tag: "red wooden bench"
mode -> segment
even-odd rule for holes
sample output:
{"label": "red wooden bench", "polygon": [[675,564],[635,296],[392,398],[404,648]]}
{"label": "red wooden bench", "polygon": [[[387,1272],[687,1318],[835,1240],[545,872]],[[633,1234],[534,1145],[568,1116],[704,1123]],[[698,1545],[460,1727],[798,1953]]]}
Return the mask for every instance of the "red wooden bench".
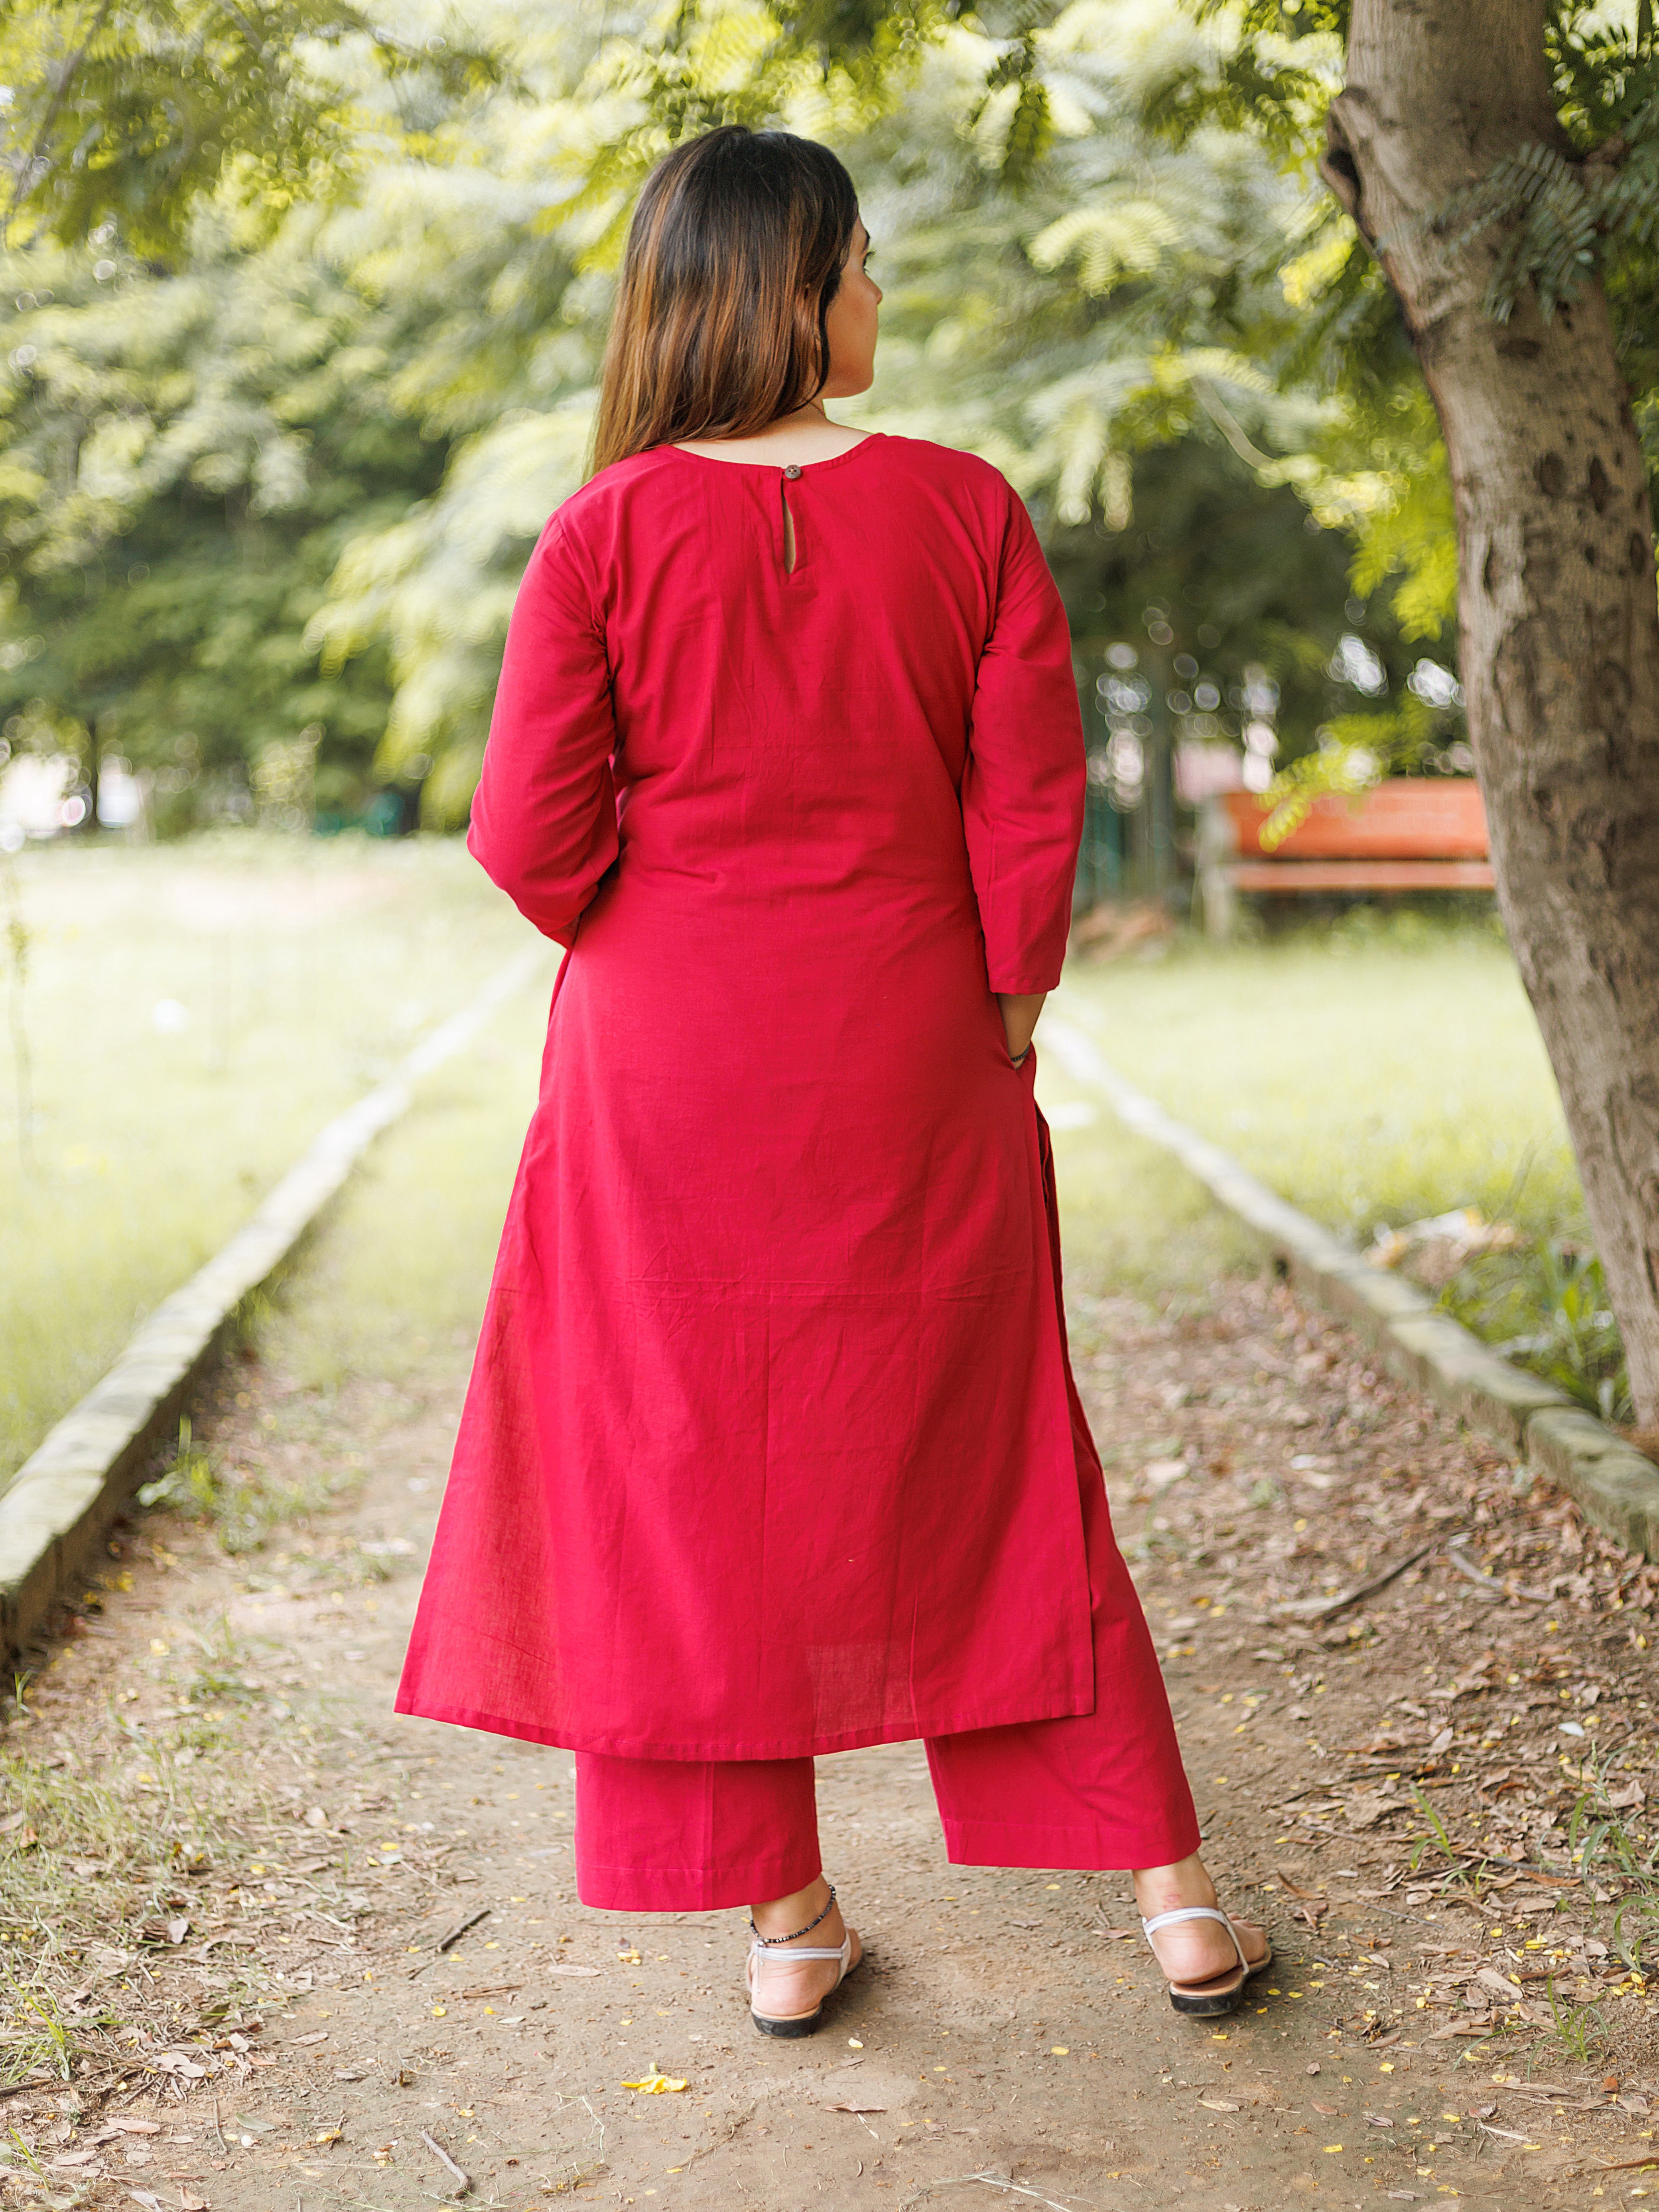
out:
{"label": "red wooden bench", "polygon": [[1270,851],[1264,851],[1260,835],[1268,816],[1255,793],[1230,791],[1206,803],[1200,830],[1200,890],[1208,928],[1224,935],[1235,893],[1294,894],[1320,891],[1403,891],[1493,889],[1485,812],[1478,785],[1471,778],[1389,778],[1357,797],[1321,796],[1301,824]]}

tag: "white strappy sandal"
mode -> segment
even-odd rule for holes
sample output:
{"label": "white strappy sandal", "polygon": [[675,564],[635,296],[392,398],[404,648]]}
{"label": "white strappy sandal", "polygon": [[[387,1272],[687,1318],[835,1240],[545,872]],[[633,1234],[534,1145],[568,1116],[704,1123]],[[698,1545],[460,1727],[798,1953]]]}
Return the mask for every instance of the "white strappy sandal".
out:
{"label": "white strappy sandal", "polygon": [[824,1998],[833,1994],[859,1962],[854,1954],[854,1934],[851,1929],[839,1948],[799,1948],[780,1953],[769,1950],[756,1941],[751,1946],[746,1976],[750,1999],[751,2020],[759,2032],[779,2038],[798,2038],[815,2033],[822,2021],[823,2000],[810,2013],[793,2015],[778,2015],[761,2010],[761,1967],[782,1957],[792,1963],[805,1960],[839,1961],[839,1973]]}
{"label": "white strappy sandal", "polygon": [[1232,2013],[1242,2001],[1248,1979],[1268,1968],[1273,1960],[1271,1942],[1261,1960],[1250,1960],[1246,1954],[1232,1917],[1216,1906],[1199,1905],[1173,1909],[1142,1920],[1143,1931],[1156,1960],[1157,1951],[1152,1939],[1158,1930],[1173,1924],[1200,1920],[1214,1920],[1227,1930],[1237,1955],[1237,1966],[1201,1983],[1167,1983],[1172,2008],[1188,2016],[1211,2017]]}
{"label": "white strappy sandal", "polygon": [[[838,1989],[863,1958],[855,1931],[849,1929],[839,1948],[793,1948],[794,1937],[763,1939],[750,1921],[752,1941],[745,1972],[753,2023],[759,2032],[779,2038],[794,2039],[815,2033],[822,2021],[823,2003]],[[835,1981],[810,2013],[781,2015],[761,2009],[761,1970],[769,1964],[785,1960],[793,1963],[806,1960],[837,1962],[839,1970]],[[799,1933],[806,1934],[829,1915],[837,1899],[835,1887],[830,1885],[829,1900],[817,1919]]]}

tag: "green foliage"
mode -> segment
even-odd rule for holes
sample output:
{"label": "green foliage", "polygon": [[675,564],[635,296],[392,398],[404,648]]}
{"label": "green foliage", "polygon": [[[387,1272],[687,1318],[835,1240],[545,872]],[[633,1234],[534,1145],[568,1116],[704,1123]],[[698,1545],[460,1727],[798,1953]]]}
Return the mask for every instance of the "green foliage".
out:
{"label": "green foliage", "polygon": [[1312,750],[1286,762],[1261,795],[1267,815],[1260,834],[1263,850],[1273,852],[1305,821],[1316,799],[1326,796],[1358,797],[1388,775],[1464,774],[1471,769],[1474,759],[1462,737],[1462,715],[1449,699],[1439,704],[1408,687],[1423,682],[1420,662],[1394,705],[1382,710],[1338,714],[1320,728]]}
{"label": "green foliage", "polygon": [[1495,166],[1486,177],[1436,210],[1435,222],[1449,229],[1448,247],[1456,253],[1495,228],[1502,234],[1485,298],[1486,311],[1496,320],[1507,322],[1522,292],[1531,286],[1546,318],[1577,298],[1597,272],[1607,241],[1616,240],[1650,250],[1659,232],[1659,105],[1632,121],[1630,138],[1610,143],[1606,158],[1575,159],[1556,147],[1531,143]]}
{"label": "green foliage", "polygon": [[1582,1243],[1559,1237],[1535,1237],[1517,1249],[1489,1251],[1470,1261],[1442,1291],[1440,1304],[1507,1356],[1555,1385],[1604,1421],[1629,1422],[1633,1416],[1623,1349],[1599,1259]]}
{"label": "green foliage", "polygon": [[117,753],[152,775],[161,826],[252,812],[259,759],[304,733],[316,763],[315,802],[324,812],[360,813],[373,788],[365,775],[384,721],[385,664],[365,662],[344,681],[322,679],[307,632],[347,541],[380,511],[390,519],[439,478],[444,447],[382,410],[362,371],[387,325],[295,235],[263,252],[203,236],[189,271],[155,278],[128,264],[105,283],[78,252],[8,256],[0,276],[19,301],[9,373],[0,371],[0,717],[9,747],[73,752],[89,775],[97,753]]}
{"label": "green foliage", "polygon": [[[1445,633],[1455,595],[1450,491],[1433,416],[1386,283],[1313,169],[1346,11],[1333,0],[1151,9],[1140,0],[1000,0],[970,17],[953,0],[686,0],[618,35],[593,0],[400,10],[396,33],[311,0],[216,13],[197,0],[66,1],[15,11],[0,34],[19,91],[8,126],[38,242],[7,270],[21,304],[2,406],[0,702],[11,743],[81,754],[116,747],[155,775],[174,819],[250,811],[310,746],[324,817],[420,787],[422,819],[437,828],[464,819],[518,572],[545,514],[580,482],[603,327],[633,194],[649,165],[673,142],[714,122],[781,123],[830,139],[858,176],[889,299],[870,424],[967,443],[1005,467],[1048,534],[1082,640],[1133,640],[1157,693],[1173,687],[1144,635],[1148,608],[1225,696],[1249,665],[1268,669],[1282,698],[1280,797],[1350,781],[1362,755],[1382,771],[1421,750],[1420,718],[1406,694],[1412,641]],[[1484,181],[1459,217],[1498,228],[1517,281],[1554,297],[1603,266],[1635,388],[1635,404],[1659,451],[1658,112],[1647,17],[1611,26],[1583,6],[1556,6],[1548,32],[1560,101],[1561,146]],[[1359,629],[1385,678],[1370,703],[1329,674],[1340,632]],[[164,65],[184,89],[145,138],[136,122]],[[1209,535],[1164,526],[1146,502],[1168,497]],[[1349,577],[1337,575],[1331,532],[1352,549]],[[1238,712],[1224,708],[1213,734],[1237,737]]]}
{"label": "green foliage", "polygon": [[495,73],[494,56],[465,33],[458,42],[447,10],[427,26],[390,27],[344,0],[17,0],[0,13],[0,80],[8,88],[0,164],[9,176],[0,237],[33,236],[68,245],[120,236],[137,252],[170,258],[185,248],[197,205],[222,185],[269,229],[293,206],[341,188],[356,167],[360,145],[348,90],[317,64],[342,45],[371,57],[404,98],[417,76],[451,89],[472,85]]}
{"label": "green foliage", "polygon": [[[443,829],[465,819],[517,574],[545,516],[580,483],[603,331],[634,190],[665,146],[718,120],[786,124],[835,143],[857,175],[887,296],[878,382],[860,420],[976,448],[1013,476],[1047,533],[1087,656],[1132,638],[1160,701],[1190,654],[1227,701],[1202,736],[1237,738],[1244,669],[1265,667],[1279,690],[1282,757],[1304,755],[1358,697],[1329,672],[1340,633],[1358,624],[1386,670],[1390,700],[1445,606],[1443,481],[1407,452],[1420,421],[1397,414],[1387,301],[1297,153],[1237,105],[1248,76],[1257,120],[1270,92],[1305,136],[1337,78],[1329,28],[1285,23],[1252,45],[1234,16],[1148,10],[1141,0],[1011,0],[969,19],[941,0],[893,7],[682,4],[617,38],[592,0],[473,1],[463,21],[427,12],[410,28],[501,58],[495,68],[387,79],[383,55],[356,34],[304,47],[305,64],[349,123],[350,191],[269,224],[228,173],[197,213],[176,271],[141,260],[130,239],[18,255],[8,274],[21,307],[0,427],[0,712],[13,746],[125,757],[154,774],[161,823],[307,811],[307,748],[319,816],[347,818],[418,785],[422,822]],[[1362,542],[1357,607],[1332,530]]]}

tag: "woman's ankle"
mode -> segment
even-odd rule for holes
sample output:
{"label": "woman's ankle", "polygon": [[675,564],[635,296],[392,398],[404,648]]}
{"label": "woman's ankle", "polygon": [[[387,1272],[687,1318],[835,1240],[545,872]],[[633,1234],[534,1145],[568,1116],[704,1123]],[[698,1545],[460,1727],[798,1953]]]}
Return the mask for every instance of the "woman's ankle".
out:
{"label": "woman's ankle", "polygon": [[1135,1870],[1133,1880],[1137,1904],[1144,1916],[1150,1918],[1158,1912],[1191,1905],[1212,1903],[1216,1895],[1214,1886],[1197,1852],[1180,1862],[1164,1867]]}
{"label": "woman's ankle", "polygon": [[821,1874],[809,1886],[781,1898],[751,1905],[750,1916],[756,1934],[766,1942],[783,1948],[791,1940],[823,1945],[833,1927],[833,1943],[842,1941],[841,1920],[832,1887]]}

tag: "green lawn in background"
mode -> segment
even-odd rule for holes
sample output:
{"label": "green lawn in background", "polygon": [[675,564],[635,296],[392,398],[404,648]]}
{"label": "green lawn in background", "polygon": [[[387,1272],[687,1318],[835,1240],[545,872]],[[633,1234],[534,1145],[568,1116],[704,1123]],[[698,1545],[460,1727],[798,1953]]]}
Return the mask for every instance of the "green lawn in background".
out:
{"label": "green lawn in background", "polygon": [[1119,1072],[1318,1220],[1364,1243],[1380,1222],[1395,1225],[1472,1205],[1533,1235],[1588,1237],[1579,1186],[1553,1075],[1510,952],[1493,924],[1435,924],[1415,912],[1358,908],[1336,927],[1308,925],[1258,942],[1218,946],[1195,937],[1162,941],[1163,957],[1070,966],[1055,1010],[1089,1031]]}
{"label": "green lawn in background", "polygon": [[[537,1099],[550,990],[537,984],[507,1000],[472,1045],[422,1081],[413,1109],[369,1150],[330,1213],[326,1232],[308,1241],[258,1329],[259,1349],[304,1388],[329,1393],[351,1374],[368,1375],[411,1389],[467,1366],[480,1323],[516,1166]],[[549,986],[556,953],[550,947]]]}
{"label": "green lawn in background", "polygon": [[[319,842],[241,830],[158,848],[55,846],[0,862],[12,878],[0,890],[28,933],[21,996],[0,937],[0,993],[21,1023],[32,1067],[33,1121],[21,1146],[13,1035],[0,1031],[0,1486],[107,1364],[137,1322],[219,1247],[331,1116],[357,1097],[534,937],[454,840]],[[442,1221],[419,1225],[404,1208],[410,1252],[397,1264],[442,1271]],[[497,1069],[515,1121],[514,1154],[529,1111],[519,1062]],[[495,1027],[544,1018],[546,995],[538,986],[501,1014]],[[441,1069],[423,1087],[416,1109],[441,1128],[447,1079]],[[480,1068],[494,1067],[494,1027],[475,1052]]]}

